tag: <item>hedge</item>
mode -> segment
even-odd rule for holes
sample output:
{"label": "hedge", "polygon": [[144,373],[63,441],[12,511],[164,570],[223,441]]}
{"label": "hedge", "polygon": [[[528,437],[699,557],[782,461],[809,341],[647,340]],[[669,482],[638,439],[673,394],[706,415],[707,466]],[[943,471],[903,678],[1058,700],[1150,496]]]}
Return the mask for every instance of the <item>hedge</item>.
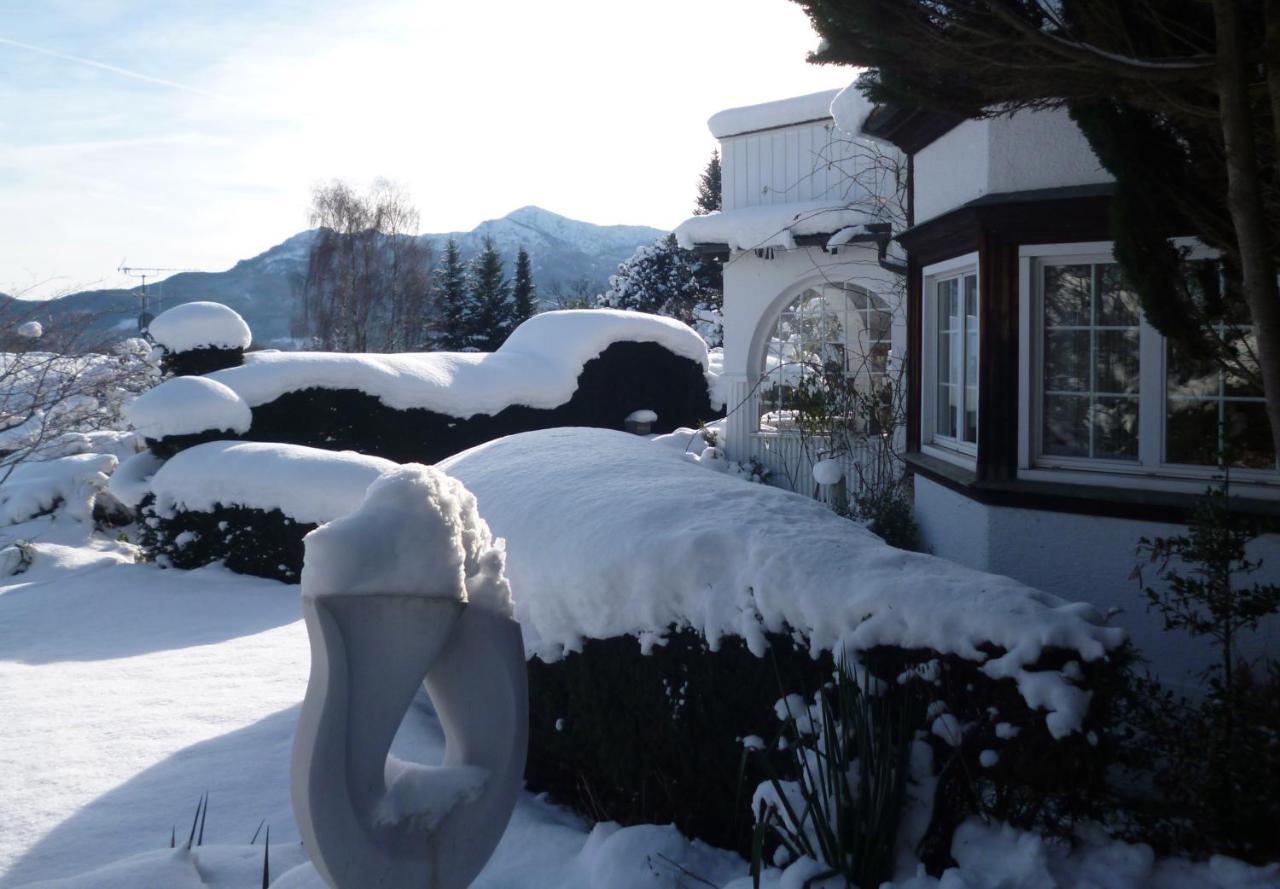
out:
{"label": "hedge", "polygon": [[[752,829],[751,795],[764,776],[752,757],[744,757],[743,737],[773,738],[782,728],[772,708],[784,694],[800,693],[807,700],[833,677],[831,656],[811,659],[806,643],[786,635],[770,634],[768,655],[756,658],[738,639],[724,639],[715,652],[692,630],[674,630],[646,656],[633,637],[592,640],[555,663],[530,660],[530,746],[526,778],[529,789],[544,792],[592,819],[630,824],[671,822],[690,836],[749,855]],[[918,853],[935,875],[950,864],[951,835],[963,820],[978,810],[1017,826],[1066,833],[1077,819],[1102,815],[1106,807],[1106,767],[1113,754],[1106,726],[1127,657],[1123,650],[1108,661],[1080,665],[1080,683],[1093,691],[1093,701],[1083,731],[1055,741],[1048,732],[1043,713],[1027,707],[1012,679],[992,680],[973,662],[935,652],[882,647],[863,653],[864,667],[900,692],[907,688],[932,716],[943,706],[968,728],[958,749],[927,733],[939,778],[932,819]],[[1054,669],[1069,659],[1063,651],[1048,651],[1034,669]],[[982,750],[997,750],[1000,762],[989,769],[978,764]],[[1017,736],[997,737],[996,726],[1005,722]]]}

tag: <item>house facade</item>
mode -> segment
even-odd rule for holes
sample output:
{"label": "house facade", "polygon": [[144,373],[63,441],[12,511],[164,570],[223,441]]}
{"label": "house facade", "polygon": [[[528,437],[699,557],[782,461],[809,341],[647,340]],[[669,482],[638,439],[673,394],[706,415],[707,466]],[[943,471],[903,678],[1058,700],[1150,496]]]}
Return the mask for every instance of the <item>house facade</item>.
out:
{"label": "house facade", "polygon": [[[902,212],[878,217],[892,227],[894,242],[874,262],[841,267],[829,246],[799,241],[786,251],[730,250],[725,274],[726,370],[733,367],[738,394],[729,407],[760,401],[767,364],[760,356],[780,310],[809,285],[811,272],[896,294],[889,366],[902,371],[901,446],[893,449],[912,474],[915,515],[925,547],[936,555],[1020,580],[1073,601],[1084,599],[1114,610],[1155,669],[1172,680],[1203,664],[1208,650],[1186,651],[1183,637],[1165,633],[1160,615],[1149,613],[1133,572],[1139,539],[1180,533],[1196,497],[1221,478],[1222,445],[1231,444],[1231,494],[1242,510],[1280,514],[1280,478],[1261,391],[1183,355],[1147,322],[1111,251],[1109,177],[1065,111],[1028,111],[980,121],[911,110],[868,106],[852,89],[831,98],[826,123],[836,139],[895,159]],[[725,216],[747,201],[762,204],[781,189],[764,175],[776,155],[748,143],[802,125],[797,121],[770,131],[736,133],[724,123],[767,120],[758,108],[721,113],[710,121],[725,154]],[[743,460],[759,453],[765,412],[757,404],[742,416],[729,414],[728,456]],[[880,194],[827,193],[869,208],[892,202],[883,177],[863,177]],[[1280,576],[1280,537],[1269,535],[1257,541],[1269,580]],[[1246,652],[1280,644],[1275,627],[1246,644]],[[1213,257],[1187,240],[1193,260]],[[1248,346],[1247,326],[1234,333]]]}

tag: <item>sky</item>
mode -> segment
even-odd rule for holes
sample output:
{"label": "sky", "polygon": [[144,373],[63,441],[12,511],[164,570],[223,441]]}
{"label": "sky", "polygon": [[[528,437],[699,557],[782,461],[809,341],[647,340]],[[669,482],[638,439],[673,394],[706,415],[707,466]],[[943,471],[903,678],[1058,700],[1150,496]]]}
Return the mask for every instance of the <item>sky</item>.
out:
{"label": "sky", "polygon": [[120,264],[220,271],[305,229],[311,190],[337,176],[361,187],[381,176],[403,186],[419,210],[422,232],[464,230],[530,203],[585,221],[673,227],[689,213],[700,174],[715,144],[704,123],[717,110],[842,86],[852,79],[851,70],[809,65],[804,57],[819,42],[802,10],[789,0],[543,0],[359,0],[220,0],[0,0],[0,291],[38,298],[75,290],[136,284],[116,271]]}

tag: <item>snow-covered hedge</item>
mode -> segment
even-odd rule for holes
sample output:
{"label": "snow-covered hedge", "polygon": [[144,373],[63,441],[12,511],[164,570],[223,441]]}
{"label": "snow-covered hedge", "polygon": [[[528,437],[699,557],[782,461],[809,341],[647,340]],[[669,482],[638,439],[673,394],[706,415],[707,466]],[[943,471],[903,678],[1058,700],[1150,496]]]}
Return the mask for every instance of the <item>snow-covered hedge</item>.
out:
{"label": "snow-covered hedge", "polygon": [[181,568],[194,568],[222,560],[232,571],[297,582],[303,562],[302,538],[319,524],[350,512],[360,505],[369,486],[381,473],[396,467],[390,461],[360,454],[278,444],[221,441],[197,445],[160,464],[143,454],[124,465],[111,489],[123,503],[142,503],[142,545],[151,558]]}
{"label": "snow-covered hedge", "polygon": [[251,342],[252,334],[246,321],[230,307],[215,302],[197,301],[176,306],[163,312],[151,321],[148,333],[163,351],[162,368],[166,373],[179,376],[202,374],[238,365]]}
{"label": "snow-covered hedge", "polygon": [[[826,680],[835,653],[889,685],[909,683],[928,700],[933,738],[956,766],[944,775],[932,843],[946,854],[952,830],[973,806],[974,796],[957,793],[954,782],[969,774],[989,775],[1006,800],[1050,799],[1059,811],[1075,811],[1100,780],[1107,753],[1103,736],[1114,675],[1127,656],[1123,630],[1107,626],[1092,606],[1069,603],[1021,584],[930,556],[898,550],[815,501],[707,468],[724,462],[688,460],[680,447],[696,439],[690,431],[653,442],[601,429],[555,429],[512,436],[440,463],[474,493],[493,532],[507,539],[508,570],[529,655],[542,662],[530,671],[534,718],[529,774],[566,799],[606,795],[616,807],[608,816],[625,821],[667,816],[695,834],[713,836],[747,812],[708,811],[697,788],[737,781],[742,736],[772,731],[771,715],[750,727],[719,713],[717,700],[733,700],[732,712],[762,714],[780,696]],[[786,661],[780,683],[770,669],[745,667],[751,657]],[[1014,823],[1038,814],[1009,803]],[[692,774],[683,770],[680,755],[697,764]],[[619,746],[633,752],[631,761],[614,755]],[[655,814],[662,791],[672,803]]]}
{"label": "snow-covered hedge", "polygon": [[656,430],[662,431],[714,418],[720,408],[711,406],[710,394],[716,378],[705,342],[689,327],[668,317],[613,310],[579,310],[543,313],[523,323],[495,353],[364,354],[266,351],[246,354],[242,365],[210,373],[206,379],[252,410],[252,425],[245,431],[230,413],[231,402],[204,397],[197,403],[178,390],[182,377],[160,385],[151,400],[165,408],[146,421],[164,435],[153,448],[165,455],[210,439],[207,430],[226,428],[253,440],[290,443],[330,449],[350,449],[403,462],[433,462],[485,441],[531,429],[580,425],[623,429],[626,417],[639,409],[657,413]]}

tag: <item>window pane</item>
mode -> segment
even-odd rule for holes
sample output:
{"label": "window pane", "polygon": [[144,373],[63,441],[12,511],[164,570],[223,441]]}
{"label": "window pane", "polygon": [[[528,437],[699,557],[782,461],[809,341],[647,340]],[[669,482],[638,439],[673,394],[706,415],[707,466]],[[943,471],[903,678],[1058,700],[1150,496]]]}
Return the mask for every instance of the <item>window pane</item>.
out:
{"label": "window pane", "polygon": [[1135,460],[1138,456],[1138,399],[1131,398],[1098,397],[1094,402],[1091,414],[1093,430],[1093,456],[1097,458]]}
{"label": "window pane", "polygon": [[1217,462],[1218,440],[1218,404],[1217,400],[1171,399],[1168,406],[1166,440],[1166,461],[1173,463],[1213,465]]}
{"label": "window pane", "polygon": [[1058,266],[1046,266],[1044,270],[1044,312],[1045,324],[1050,327],[1065,326],[1086,326],[1090,324],[1091,267],[1087,265],[1062,265]]}
{"label": "window pane", "polygon": [[1116,393],[1137,394],[1139,387],[1139,328],[1132,328],[1125,330],[1099,330],[1094,332],[1095,366],[1094,391],[1101,393]]}
{"label": "window pane", "polygon": [[1097,324],[1101,326],[1137,326],[1140,322],[1140,303],[1137,293],[1128,287],[1118,264],[1106,263],[1098,266],[1098,283]]}
{"label": "window pane", "polygon": [[1090,334],[1088,330],[1068,330],[1064,331],[1047,331],[1045,338],[1045,357],[1044,384],[1047,391],[1089,392],[1089,382]]}
{"label": "window pane", "polygon": [[1045,423],[1043,447],[1045,453],[1058,456],[1089,456],[1089,396],[1051,395],[1045,397],[1044,408]]}
{"label": "window pane", "polygon": [[1264,397],[1257,361],[1256,337],[1251,328],[1245,329],[1236,328],[1225,332],[1224,337],[1230,345],[1240,368],[1226,370],[1223,378],[1225,395],[1231,396]]}
{"label": "window pane", "polygon": [[956,402],[955,391],[956,387],[940,383],[937,388],[937,403],[936,434],[952,438],[956,438]]}
{"label": "window pane", "polygon": [[1243,402],[1226,402],[1225,407],[1225,432],[1229,448],[1228,455],[1233,465],[1252,468],[1275,469],[1276,459],[1264,402],[1247,401]]}
{"label": "window pane", "polygon": [[1188,354],[1186,348],[1171,340],[1167,342],[1168,392],[1171,397],[1185,397],[1216,398],[1219,394],[1219,366],[1211,360],[1198,359]]}

